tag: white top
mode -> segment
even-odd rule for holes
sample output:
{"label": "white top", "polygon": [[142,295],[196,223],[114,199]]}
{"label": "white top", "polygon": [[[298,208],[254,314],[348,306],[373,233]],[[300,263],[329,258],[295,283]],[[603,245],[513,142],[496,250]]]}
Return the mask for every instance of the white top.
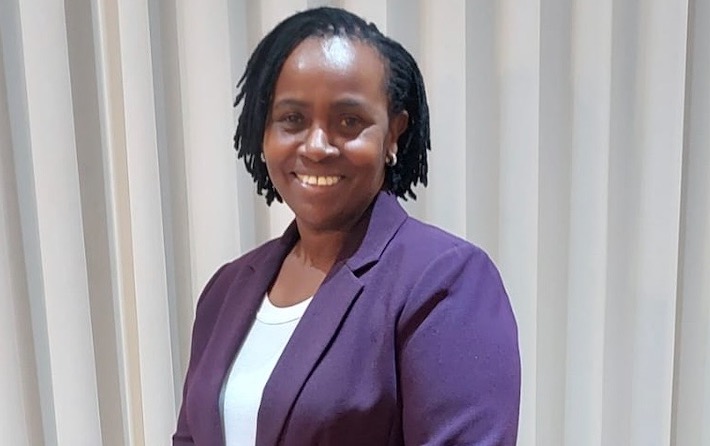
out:
{"label": "white top", "polygon": [[295,305],[283,308],[274,306],[266,296],[246,337],[232,365],[222,391],[221,405],[226,446],[245,445],[255,445],[257,416],[264,388],[276,364],[299,321],[305,312],[312,298],[307,299]]}

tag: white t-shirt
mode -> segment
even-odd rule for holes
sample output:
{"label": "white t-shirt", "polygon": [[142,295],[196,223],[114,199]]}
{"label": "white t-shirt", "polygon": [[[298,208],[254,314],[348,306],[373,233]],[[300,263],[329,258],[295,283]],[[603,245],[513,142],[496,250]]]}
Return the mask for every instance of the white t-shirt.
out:
{"label": "white t-shirt", "polygon": [[257,416],[265,385],[292,334],[312,299],[312,297],[290,307],[275,307],[266,296],[246,337],[231,367],[221,395],[221,405],[226,446],[255,445]]}

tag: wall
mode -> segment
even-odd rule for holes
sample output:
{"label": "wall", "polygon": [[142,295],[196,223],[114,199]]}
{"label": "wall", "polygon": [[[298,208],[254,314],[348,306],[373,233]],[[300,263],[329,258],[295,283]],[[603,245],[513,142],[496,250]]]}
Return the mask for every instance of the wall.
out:
{"label": "wall", "polygon": [[217,266],[279,233],[292,217],[285,207],[266,207],[230,146],[237,113],[231,105],[244,62],[262,34],[293,11],[322,4],[342,5],[370,19],[413,52],[425,74],[432,113],[433,149],[430,156],[430,185],[408,209],[415,215],[465,237],[487,249],[501,269],[519,321],[524,376],[520,445],[710,445],[710,3],[706,0],[394,0],[290,1],[0,0],[0,362],[0,432],[12,445],[164,445],[173,430],[187,358],[194,301]]}

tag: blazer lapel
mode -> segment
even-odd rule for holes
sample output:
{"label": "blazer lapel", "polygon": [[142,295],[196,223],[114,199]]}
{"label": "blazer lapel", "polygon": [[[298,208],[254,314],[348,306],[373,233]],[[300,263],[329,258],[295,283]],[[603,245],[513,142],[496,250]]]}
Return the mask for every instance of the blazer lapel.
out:
{"label": "blazer lapel", "polygon": [[322,284],[297,327],[277,363],[265,387],[258,416],[257,429],[257,445],[273,445],[277,443],[288,416],[304,384],[324,353],[349,309],[362,288],[362,284],[344,264],[327,282]]}
{"label": "blazer lapel", "polygon": [[275,367],[265,387],[258,415],[256,442],[257,446],[271,446],[277,444],[292,409],[306,381],[325,353],[333,337],[336,336],[343,320],[361,292],[363,285],[358,275],[365,267],[378,260],[384,249],[405,220],[407,216],[393,195],[380,193],[374,204],[367,231],[360,247],[352,257],[336,265],[317,292],[303,317],[297,326]]}
{"label": "blazer lapel", "polygon": [[221,426],[220,395],[228,371],[256,316],[257,311],[268,288],[278,272],[283,261],[298,237],[295,224],[290,226],[279,240],[275,241],[268,251],[246,267],[230,286],[214,327],[213,333],[204,353],[202,362],[209,367],[209,371],[201,376],[210,382],[205,384],[206,399],[214,402],[210,415],[204,419],[217,420],[219,429],[215,429],[213,425],[204,430],[210,433],[211,439],[206,444],[221,445],[225,443],[223,430]]}

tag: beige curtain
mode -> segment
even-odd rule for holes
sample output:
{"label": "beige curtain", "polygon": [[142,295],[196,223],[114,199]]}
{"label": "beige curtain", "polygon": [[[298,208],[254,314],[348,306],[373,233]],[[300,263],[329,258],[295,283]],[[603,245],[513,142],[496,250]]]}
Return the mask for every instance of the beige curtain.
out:
{"label": "beige curtain", "polygon": [[279,233],[292,217],[285,207],[266,208],[230,146],[236,114],[230,105],[247,56],[264,32],[293,11],[323,4],[341,5],[367,17],[414,52],[425,74],[432,113],[431,185],[408,210],[486,248],[500,267],[519,321],[524,375],[519,440],[520,445],[710,445],[710,0],[285,0],[0,0],[0,431],[5,445],[163,445],[173,430],[188,354],[193,305],[202,286],[219,265]]}

